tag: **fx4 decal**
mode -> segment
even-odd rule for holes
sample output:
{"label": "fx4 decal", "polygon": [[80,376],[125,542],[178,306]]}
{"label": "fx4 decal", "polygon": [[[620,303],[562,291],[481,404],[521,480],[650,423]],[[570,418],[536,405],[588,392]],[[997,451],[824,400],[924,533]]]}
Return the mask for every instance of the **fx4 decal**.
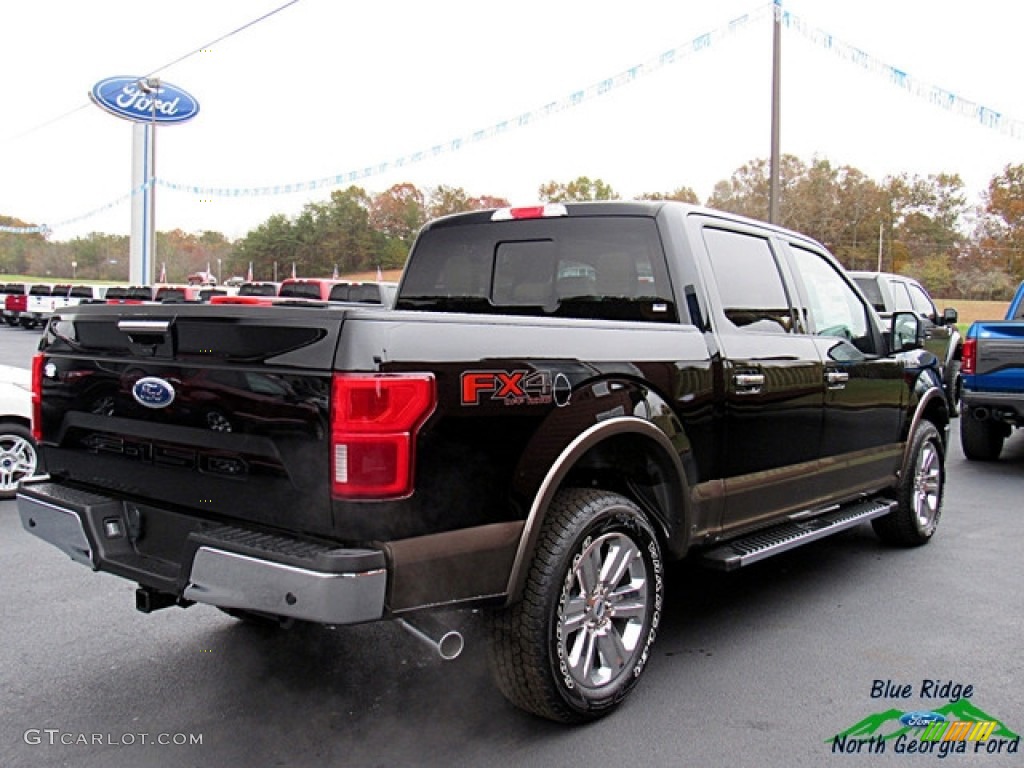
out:
{"label": "fx4 decal", "polygon": [[491,370],[473,370],[463,372],[461,376],[461,405],[479,405],[482,400],[501,401],[506,405],[543,405],[553,403],[560,407],[568,404],[571,393],[571,386],[566,376],[561,373],[554,375],[549,371],[533,371],[524,369],[511,371]]}

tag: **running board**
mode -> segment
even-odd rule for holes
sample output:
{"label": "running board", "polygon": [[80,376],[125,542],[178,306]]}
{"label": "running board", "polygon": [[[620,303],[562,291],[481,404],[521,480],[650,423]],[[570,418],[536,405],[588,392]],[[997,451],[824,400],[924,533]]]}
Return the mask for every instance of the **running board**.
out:
{"label": "running board", "polygon": [[872,499],[797,522],[792,520],[732,540],[703,554],[702,559],[704,565],[723,570],[730,571],[805,544],[854,527],[866,521],[888,514],[897,506],[897,502],[889,499]]}

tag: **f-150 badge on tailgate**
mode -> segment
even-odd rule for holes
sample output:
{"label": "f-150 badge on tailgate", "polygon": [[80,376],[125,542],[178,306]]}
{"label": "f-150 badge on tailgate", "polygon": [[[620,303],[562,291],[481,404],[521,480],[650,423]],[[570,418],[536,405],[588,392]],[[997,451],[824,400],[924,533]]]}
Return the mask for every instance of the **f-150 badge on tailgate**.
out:
{"label": "f-150 badge on tailgate", "polygon": [[132,395],[137,402],[146,408],[164,408],[171,404],[175,397],[175,390],[169,382],[157,377],[145,377],[138,380],[132,388]]}

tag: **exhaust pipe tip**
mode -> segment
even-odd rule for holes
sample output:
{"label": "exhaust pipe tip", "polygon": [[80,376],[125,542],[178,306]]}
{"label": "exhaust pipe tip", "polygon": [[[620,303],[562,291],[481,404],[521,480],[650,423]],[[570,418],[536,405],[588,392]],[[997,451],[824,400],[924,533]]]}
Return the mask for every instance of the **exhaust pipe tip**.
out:
{"label": "exhaust pipe tip", "polygon": [[427,645],[439,655],[442,660],[449,661],[459,658],[464,648],[464,639],[461,633],[456,630],[444,627],[435,617],[427,615],[416,618],[415,623],[406,619],[397,619],[398,623],[413,636]]}
{"label": "exhaust pipe tip", "polygon": [[982,421],[986,420],[990,418],[990,412],[988,408],[982,407],[978,407],[972,410],[973,419],[977,420]]}

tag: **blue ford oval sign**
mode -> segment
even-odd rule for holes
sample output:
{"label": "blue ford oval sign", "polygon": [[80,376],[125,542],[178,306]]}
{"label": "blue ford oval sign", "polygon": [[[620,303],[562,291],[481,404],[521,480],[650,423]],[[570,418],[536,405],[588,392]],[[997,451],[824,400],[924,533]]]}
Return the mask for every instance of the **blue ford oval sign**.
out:
{"label": "blue ford oval sign", "polygon": [[165,380],[157,377],[143,377],[136,382],[132,388],[132,394],[135,400],[144,407],[157,409],[166,407],[172,403],[175,397],[175,391],[172,385]]}
{"label": "blue ford oval sign", "polygon": [[199,112],[199,105],[195,98],[182,89],[158,79],[123,76],[105,78],[94,85],[89,95],[97,105],[116,116],[133,121],[169,124],[184,122],[194,117]]}
{"label": "blue ford oval sign", "polygon": [[914,711],[906,713],[899,718],[901,723],[905,726],[912,727],[924,727],[934,722],[944,722],[946,718],[941,714],[931,711]]}

